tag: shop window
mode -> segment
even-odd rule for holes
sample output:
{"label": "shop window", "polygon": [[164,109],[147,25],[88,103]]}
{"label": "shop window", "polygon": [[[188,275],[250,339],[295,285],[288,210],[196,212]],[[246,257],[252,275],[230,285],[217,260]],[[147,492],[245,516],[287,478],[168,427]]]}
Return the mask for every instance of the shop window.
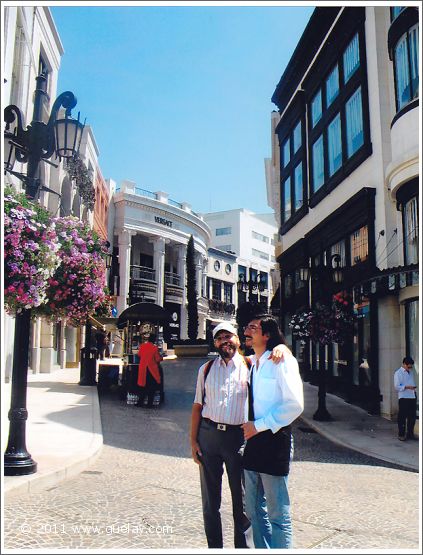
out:
{"label": "shop window", "polygon": [[414,366],[417,376],[419,373],[419,343],[420,339],[419,330],[419,300],[413,300],[406,303],[405,306],[406,332],[406,352],[407,356],[411,356],[415,362]]}
{"label": "shop window", "polygon": [[342,240],[337,243],[331,246],[330,250],[330,254],[332,255],[337,254],[340,258],[339,263],[340,267],[345,267],[346,265],[346,257],[345,240]]}
{"label": "shop window", "polygon": [[396,87],[396,96],[397,112],[412,100],[418,97],[419,93],[419,26],[415,25],[399,39],[394,50],[395,81]]}
{"label": "shop window", "polygon": [[352,266],[365,261],[368,257],[368,230],[367,226],[363,226],[352,234],[350,238],[351,248],[351,264]]}
{"label": "shop window", "polygon": [[403,215],[404,255],[406,265],[418,263],[419,259],[418,252],[418,241],[419,237],[418,224],[418,206],[417,197],[414,197],[404,204]]}
{"label": "shop window", "polygon": [[284,294],[285,298],[289,298],[291,297],[293,293],[293,289],[292,276],[293,275],[289,274],[284,277]]}

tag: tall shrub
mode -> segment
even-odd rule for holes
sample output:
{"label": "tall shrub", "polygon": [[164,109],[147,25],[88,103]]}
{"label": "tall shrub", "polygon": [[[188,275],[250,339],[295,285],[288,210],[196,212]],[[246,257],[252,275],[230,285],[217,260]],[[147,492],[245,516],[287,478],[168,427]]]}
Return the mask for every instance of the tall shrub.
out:
{"label": "tall shrub", "polygon": [[197,339],[198,329],[198,308],[197,301],[196,278],[195,253],[193,236],[191,235],[187,245],[186,266],[187,281],[186,285],[187,291],[187,305],[188,327],[188,336],[191,341]]}

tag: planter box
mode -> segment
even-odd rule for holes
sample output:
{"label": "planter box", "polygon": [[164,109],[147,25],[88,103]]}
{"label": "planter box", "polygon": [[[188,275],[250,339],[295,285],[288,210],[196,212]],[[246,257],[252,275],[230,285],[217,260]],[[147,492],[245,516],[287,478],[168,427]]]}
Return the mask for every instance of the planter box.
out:
{"label": "planter box", "polygon": [[207,344],[203,345],[187,344],[185,345],[174,345],[174,352],[177,357],[206,357],[209,351],[209,347]]}

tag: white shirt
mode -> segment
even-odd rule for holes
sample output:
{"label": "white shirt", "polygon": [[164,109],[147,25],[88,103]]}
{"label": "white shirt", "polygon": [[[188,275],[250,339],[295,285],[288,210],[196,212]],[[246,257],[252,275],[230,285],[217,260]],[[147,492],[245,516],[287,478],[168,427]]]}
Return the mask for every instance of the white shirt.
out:
{"label": "white shirt", "polygon": [[[251,357],[252,363],[251,369],[253,388],[255,427],[259,433],[270,428],[274,434],[281,428],[291,424],[304,410],[303,386],[297,362],[294,356],[288,356],[284,353],[284,361],[277,364],[268,359],[270,351],[266,351],[260,356],[258,368],[255,354]],[[248,402],[247,404],[247,415],[248,413]]]}
{"label": "white shirt", "polygon": [[[248,368],[242,355],[236,353],[234,357],[226,364],[220,356],[214,360],[205,382],[205,394],[204,405],[202,411],[202,416],[215,422],[233,425],[240,425],[246,421],[245,414],[245,406],[248,395]],[[202,365],[198,372],[197,383],[194,403],[203,404],[204,377],[204,371],[205,365]]]}
{"label": "white shirt", "polygon": [[402,367],[401,367],[395,371],[394,378],[394,386],[398,393],[398,398],[409,398],[413,399],[416,397],[415,390],[409,389],[405,389],[405,385],[412,386],[416,386],[415,382],[414,377],[412,370],[408,371]]}

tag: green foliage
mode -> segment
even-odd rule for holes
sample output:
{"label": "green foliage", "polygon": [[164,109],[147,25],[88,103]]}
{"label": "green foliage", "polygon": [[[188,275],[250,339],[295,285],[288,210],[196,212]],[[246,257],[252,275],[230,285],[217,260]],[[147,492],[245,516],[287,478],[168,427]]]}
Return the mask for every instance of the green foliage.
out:
{"label": "green foliage", "polygon": [[186,283],[187,291],[187,305],[188,327],[188,336],[191,341],[197,339],[198,329],[198,308],[197,301],[196,278],[195,253],[193,236],[191,234],[187,247],[186,263],[187,285]]}

